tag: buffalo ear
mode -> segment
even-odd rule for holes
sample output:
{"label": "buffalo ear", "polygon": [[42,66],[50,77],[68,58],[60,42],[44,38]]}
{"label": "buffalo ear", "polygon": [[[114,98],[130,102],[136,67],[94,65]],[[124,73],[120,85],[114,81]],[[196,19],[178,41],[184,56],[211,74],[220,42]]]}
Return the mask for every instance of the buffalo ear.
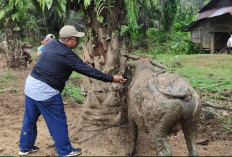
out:
{"label": "buffalo ear", "polygon": [[135,68],[135,63],[132,61],[127,61],[126,63],[126,67],[127,66],[131,68]]}

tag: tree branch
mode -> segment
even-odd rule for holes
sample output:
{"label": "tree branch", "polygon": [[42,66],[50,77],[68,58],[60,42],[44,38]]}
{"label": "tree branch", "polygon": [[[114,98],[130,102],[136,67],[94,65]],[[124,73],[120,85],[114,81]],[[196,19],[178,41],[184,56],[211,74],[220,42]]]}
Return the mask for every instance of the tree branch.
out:
{"label": "tree branch", "polygon": [[218,106],[215,104],[211,102],[204,102],[203,100],[202,104],[203,106],[212,107],[216,108],[216,109],[228,111],[232,112],[232,109],[228,108],[226,108]]}

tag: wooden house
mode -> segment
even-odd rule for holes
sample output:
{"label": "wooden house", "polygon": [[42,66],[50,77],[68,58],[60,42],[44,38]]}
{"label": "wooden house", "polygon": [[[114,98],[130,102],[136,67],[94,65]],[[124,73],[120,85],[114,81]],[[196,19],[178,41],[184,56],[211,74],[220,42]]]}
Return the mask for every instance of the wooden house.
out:
{"label": "wooden house", "polygon": [[200,10],[197,19],[185,28],[182,30],[185,32],[191,31],[191,42],[201,44],[204,49],[208,49],[211,53],[215,53],[217,51],[222,51],[226,49],[226,44],[229,37],[231,36],[232,32],[232,0],[212,0]]}

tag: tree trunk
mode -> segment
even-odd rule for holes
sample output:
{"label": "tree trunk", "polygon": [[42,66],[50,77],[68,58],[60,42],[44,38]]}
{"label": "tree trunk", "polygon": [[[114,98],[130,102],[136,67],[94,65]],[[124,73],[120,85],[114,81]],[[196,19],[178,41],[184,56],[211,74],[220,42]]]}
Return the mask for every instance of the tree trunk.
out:
{"label": "tree trunk", "polygon": [[21,56],[22,50],[20,41],[18,40],[19,36],[18,36],[17,32],[14,31],[14,27],[16,26],[12,20],[11,19],[7,22],[6,26],[7,30],[6,31],[6,36],[7,48],[4,49],[7,62],[7,66],[10,68],[18,68],[22,65],[25,66],[25,61]]}
{"label": "tree trunk", "polygon": [[[82,112],[82,119],[75,122],[71,127],[70,134],[74,141],[84,146],[87,143],[94,147],[99,146],[99,142],[104,143],[103,145],[110,153],[116,150],[120,152],[119,155],[125,155],[126,151],[126,142],[128,134],[127,129],[120,127],[126,120],[127,115],[126,94],[126,90],[122,84],[110,83],[106,83],[84,76],[82,84],[82,91],[88,91],[83,93],[85,100],[84,106]],[[126,47],[124,37],[120,35],[120,27],[125,20],[125,6],[123,0],[118,0],[110,4],[105,4],[108,8],[103,9],[100,13],[95,13],[96,5],[91,5],[86,11],[85,15],[89,15],[85,18],[86,22],[87,41],[82,45],[83,49],[83,57],[88,60],[92,61],[92,66],[108,74],[112,75],[116,74],[126,76],[126,70],[125,66],[126,60],[122,55],[126,52]],[[98,14],[105,18],[102,24],[97,19],[97,14]],[[124,142],[125,146],[120,145]],[[114,6],[110,8],[109,5]]]}

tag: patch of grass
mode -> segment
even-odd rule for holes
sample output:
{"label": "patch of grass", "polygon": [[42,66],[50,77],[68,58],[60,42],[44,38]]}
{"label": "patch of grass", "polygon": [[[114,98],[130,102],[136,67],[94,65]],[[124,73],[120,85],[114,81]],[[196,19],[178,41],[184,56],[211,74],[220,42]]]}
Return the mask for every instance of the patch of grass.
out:
{"label": "patch of grass", "polygon": [[82,97],[82,93],[80,87],[80,83],[82,76],[82,75],[75,72],[73,72],[68,81],[63,92],[62,93],[63,97],[66,98],[67,98],[67,100],[73,103],[82,103],[84,102],[84,98]]}
{"label": "patch of grass", "polygon": [[227,116],[225,116],[221,115],[217,117],[219,118],[217,119],[222,120],[223,124],[222,125],[222,131],[226,132],[227,134],[231,133],[232,127],[232,118]]}
{"label": "patch of grass", "polygon": [[0,81],[0,85],[1,87],[6,85],[9,84],[16,79],[16,75],[10,70],[7,70],[5,73],[1,74]]}
{"label": "patch of grass", "polygon": [[73,72],[70,77],[69,79],[73,81],[81,82],[79,81],[81,81],[82,75],[76,72]]}
{"label": "patch of grass", "polygon": [[16,89],[9,89],[9,86],[7,85],[10,85],[16,82],[13,82],[16,80],[17,76],[12,70],[9,69],[4,72],[5,73],[0,74],[0,94],[2,94],[6,91],[8,91],[13,94],[19,93],[18,92]]}
{"label": "patch of grass", "polygon": [[0,94],[3,94],[5,90],[1,88],[0,89]]}
{"label": "patch of grass", "polygon": [[18,90],[14,89],[10,89],[10,93],[14,94],[18,93]]}
{"label": "patch of grass", "polygon": [[226,55],[214,55],[210,54],[210,55],[205,54],[203,55],[178,55],[178,57],[174,55],[159,55],[155,60],[164,64],[168,66],[169,67],[168,71],[176,73],[188,79],[192,85],[192,86],[198,90],[202,90],[202,88],[204,92],[220,92],[226,89],[231,89],[232,87],[232,82],[231,84],[232,76],[232,66],[231,62],[232,60],[232,56]]}
{"label": "patch of grass", "polygon": [[62,93],[63,97],[68,99],[69,102],[75,103],[79,103],[79,104],[84,102],[84,98],[82,97],[82,93],[80,88],[78,87],[76,87],[70,83],[68,83],[65,88],[63,92]]}

